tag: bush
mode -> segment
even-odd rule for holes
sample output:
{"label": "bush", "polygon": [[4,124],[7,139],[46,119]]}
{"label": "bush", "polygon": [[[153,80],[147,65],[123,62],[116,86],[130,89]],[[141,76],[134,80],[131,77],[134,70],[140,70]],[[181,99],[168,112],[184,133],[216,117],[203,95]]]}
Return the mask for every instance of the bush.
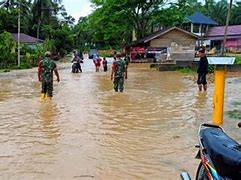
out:
{"label": "bush", "polygon": [[240,56],[236,56],[235,63],[236,64],[241,64],[241,57]]}
{"label": "bush", "polygon": [[1,51],[0,58],[0,68],[2,69],[7,68],[12,65],[15,64],[16,66],[16,53],[12,53],[13,48],[14,50],[15,45],[13,40],[11,34],[7,32],[2,32],[4,33],[0,34],[0,53]]}
{"label": "bush", "polygon": [[178,69],[178,71],[185,74],[189,74],[194,72],[191,68],[187,67],[183,68]]}
{"label": "bush", "polygon": [[211,73],[209,74],[214,73],[215,67],[215,65],[211,64],[209,64],[208,67],[208,73]]}
{"label": "bush", "polygon": [[229,118],[236,119],[240,120],[241,118],[241,111],[239,110],[234,110],[232,111],[228,111],[228,114]]}

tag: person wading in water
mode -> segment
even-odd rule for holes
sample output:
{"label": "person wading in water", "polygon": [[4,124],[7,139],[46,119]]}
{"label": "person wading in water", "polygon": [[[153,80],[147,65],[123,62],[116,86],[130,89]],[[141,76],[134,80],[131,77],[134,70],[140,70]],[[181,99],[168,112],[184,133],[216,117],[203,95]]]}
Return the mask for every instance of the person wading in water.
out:
{"label": "person wading in water", "polygon": [[50,58],[51,54],[48,50],[45,54],[45,58],[39,62],[38,67],[38,78],[42,85],[42,88],[40,97],[40,101],[45,101],[43,100],[47,97],[50,101],[53,96],[53,72],[55,73],[58,82],[60,81],[59,74],[58,72],[56,63],[52,60]]}
{"label": "person wading in water", "polygon": [[205,54],[205,50],[206,49],[203,48],[199,49],[199,53],[198,54],[200,58],[199,63],[198,70],[197,68],[198,77],[197,82],[199,90],[200,91],[202,91],[202,88],[205,92],[207,89],[207,85],[206,76],[208,73],[208,62],[207,58]]}
{"label": "person wading in water", "polygon": [[115,92],[118,92],[118,90],[121,92],[123,92],[124,88],[124,78],[127,79],[127,62],[119,57],[116,58],[114,57],[115,60],[113,62],[111,76],[111,80],[113,80],[113,77],[114,75],[114,79],[113,84],[114,82],[114,88]]}

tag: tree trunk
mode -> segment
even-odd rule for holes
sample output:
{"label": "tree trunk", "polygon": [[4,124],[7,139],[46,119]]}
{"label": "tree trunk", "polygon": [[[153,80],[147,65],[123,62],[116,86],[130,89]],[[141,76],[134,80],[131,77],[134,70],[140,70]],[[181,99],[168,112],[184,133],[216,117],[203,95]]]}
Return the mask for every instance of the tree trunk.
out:
{"label": "tree trunk", "polygon": [[38,19],[37,32],[37,39],[39,39],[40,26],[41,22],[41,18]]}
{"label": "tree trunk", "polygon": [[37,31],[37,39],[39,39],[40,29],[41,24],[43,17],[43,1],[41,1],[41,12],[40,16],[38,20]]}

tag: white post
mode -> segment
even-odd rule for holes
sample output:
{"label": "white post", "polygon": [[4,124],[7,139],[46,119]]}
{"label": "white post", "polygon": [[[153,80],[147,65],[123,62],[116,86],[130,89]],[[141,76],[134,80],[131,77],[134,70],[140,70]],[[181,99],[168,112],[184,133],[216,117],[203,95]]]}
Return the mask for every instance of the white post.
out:
{"label": "white post", "polygon": [[18,14],[18,67],[20,67],[20,5],[19,3]]}
{"label": "white post", "polygon": [[201,34],[202,24],[200,24],[199,27],[199,34]]}
{"label": "white post", "polygon": [[191,22],[191,33],[193,33],[193,24]]}

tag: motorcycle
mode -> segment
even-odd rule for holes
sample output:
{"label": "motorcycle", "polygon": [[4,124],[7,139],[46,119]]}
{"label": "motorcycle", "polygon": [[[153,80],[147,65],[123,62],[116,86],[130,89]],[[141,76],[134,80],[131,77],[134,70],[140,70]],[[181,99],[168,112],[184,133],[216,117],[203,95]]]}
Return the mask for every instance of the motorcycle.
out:
{"label": "motorcycle", "polygon": [[[223,128],[219,126],[211,124],[204,123],[200,125],[198,132],[198,137],[199,145],[194,146],[199,149],[196,158],[200,160],[196,173],[195,180],[241,180],[241,145],[236,141],[226,134]],[[192,180],[187,172],[182,172],[180,175],[183,180]],[[238,126],[241,127],[241,123],[239,123]]]}
{"label": "motorcycle", "polygon": [[83,63],[83,59],[78,59],[80,58],[76,59],[78,58],[75,59],[75,58],[71,61],[72,63],[72,73],[77,73],[82,72],[81,66],[80,63]]}
{"label": "motorcycle", "polygon": [[79,71],[78,65],[79,66],[77,62],[75,63],[73,63],[72,66],[72,73],[78,73]]}

